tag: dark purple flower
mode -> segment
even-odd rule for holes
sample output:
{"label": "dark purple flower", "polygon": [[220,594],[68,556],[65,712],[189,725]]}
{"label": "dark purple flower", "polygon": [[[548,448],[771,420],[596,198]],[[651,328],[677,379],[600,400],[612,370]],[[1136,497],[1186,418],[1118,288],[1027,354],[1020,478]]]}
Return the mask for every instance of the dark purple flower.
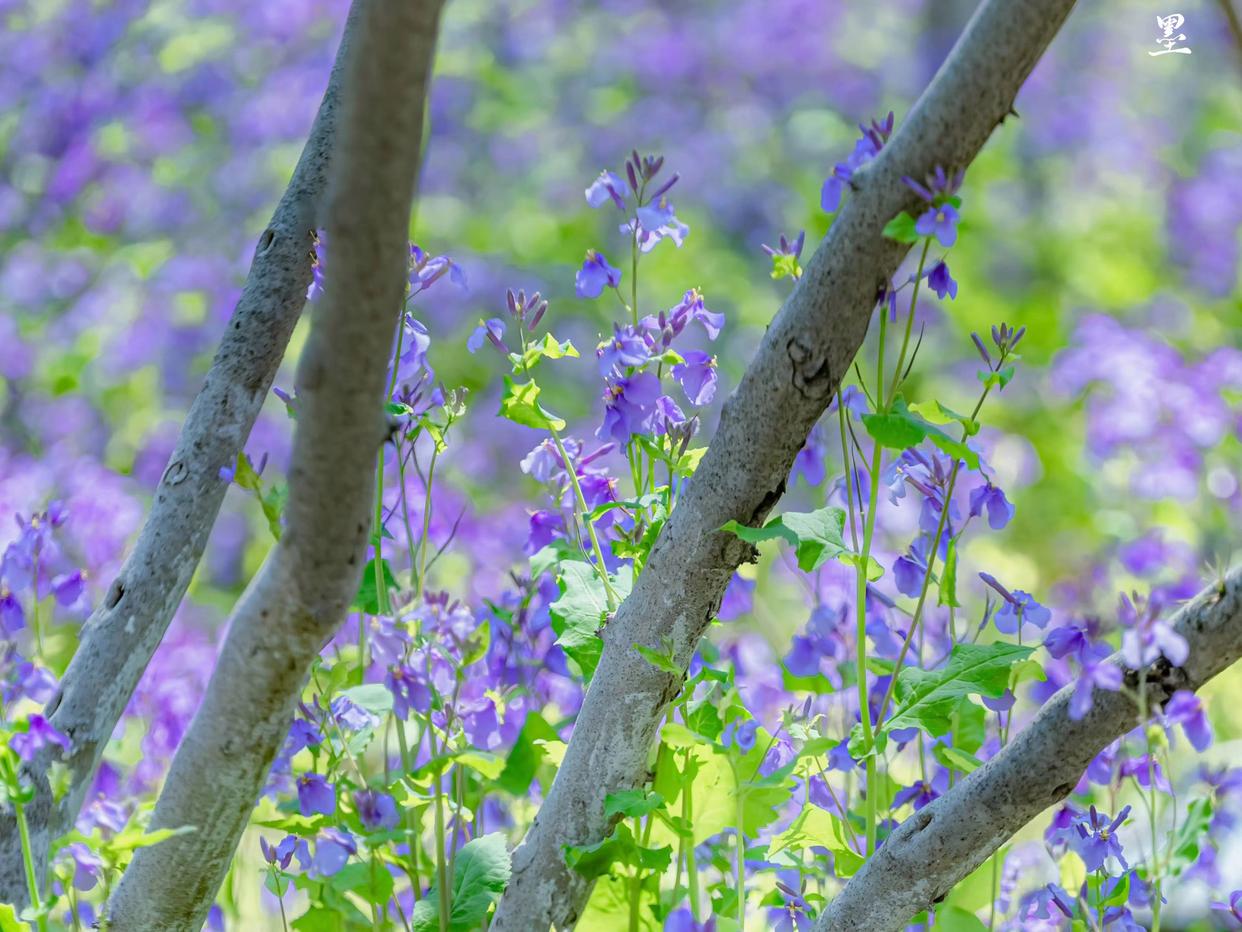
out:
{"label": "dark purple flower", "polygon": [[621,271],[610,265],[604,255],[594,250],[588,250],[581,269],[577,273],[575,279],[576,294],[582,298],[597,298],[606,287],[616,288],[621,282]]}
{"label": "dark purple flower", "polygon": [[72,884],[75,889],[82,891],[88,891],[93,889],[101,878],[103,870],[103,863],[99,856],[89,847],[81,842],[74,842],[64,846],[61,850],[60,855],[69,857],[72,861],[74,870]]}
{"label": "dark purple flower", "polygon": [[830,213],[838,209],[842,196],[854,173],[877,155],[890,136],[894,126],[894,114],[890,111],[883,123],[872,120],[870,126],[859,125],[863,135],[857,140],[853,151],[845,161],[836,164],[821,190],[821,206],[824,211]]}
{"label": "dark purple flower", "polygon": [[1085,628],[1077,625],[1067,625],[1052,629],[1045,637],[1044,645],[1052,657],[1060,659],[1072,653],[1080,653],[1087,648],[1090,643]]}
{"label": "dark purple flower", "polygon": [[673,366],[671,371],[673,376],[681,385],[690,403],[697,406],[709,404],[713,399],[717,384],[716,357],[702,351],[692,350],[683,354],[684,362]]}
{"label": "dark purple flower", "polygon": [[390,795],[372,790],[363,790],[354,794],[354,801],[361,822],[369,830],[395,828],[399,821],[399,816],[394,799]]}
{"label": "dark purple flower", "polygon": [[431,708],[431,691],[425,677],[411,666],[403,663],[389,666],[385,679],[385,684],[393,695],[393,714],[403,720],[408,719],[412,711],[424,714]]}
{"label": "dark purple flower", "polygon": [[669,913],[665,920],[662,932],[716,932],[716,924],[714,915],[701,923],[695,920],[691,911],[688,907],[682,906]]}
{"label": "dark purple flower", "polygon": [[958,292],[958,284],[951,276],[948,266],[944,261],[940,261],[927,275],[928,286],[936,293],[938,298],[943,300],[947,294],[950,299],[955,299]]}
{"label": "dark purple flower", "polygon": [[21,602],[15,592],[0,583],[0,626],[7,635],[12,636],[25,627],[25,613]]}
{"label": "dark purple flower", "polygon": [[1115,857],[1124,869],[1128,870],[1128,865],[1123,855],[1122,848],[1116,836],[1116,831],[1128,816],[1131,806],[1125,806],[1111,822],[1092,805],[1086,818],[1076,824],[1077,837],[1071,840],[1071,845],[1082,859],[1087,870],[1093,872],[1102,868],[1109,857]]}
{"label": "dark purple flower", "polygon": [[61,606],[69,607],[75,604],[83,594],[85,587],[85,575],[83,571],[78,570],[71,573],[62,574],[53,578],[51,584],[53,593],[56,600]]}
{"label": "dark purple flower", "polygon": [[565,535],[566,531],[564,520],[561,514],[546,510],[536,510],[529,513],[529,529],[527,541],[524,549],[527,554],[534,554],[557,538]]}
{"label": "dark purple flower", "polygon": [[917,598],[921,592],[927,569],[927,539],[920,537],[914,541],[908,553],[898,557],[893,566],[895,586],[900,593],[911,598]]}
{"label": "dark purple flower", "polygon": [[725,323],[724,314],[712,312],[706,308],[702,294],[696,288],[685,292],[681,301],[667,312],[667,319],[674,333],[680,333],[688,321],[692,319],[702,324],[709,338],[714,341],[718,336]]}
{"label": "dark purple flower", "polygon": [[297,789],[300,813],[305,817],[314,814],[333,815],[336,808],[335,789],[321,774],[306,773],[297,778]]}
{"label": "dark purple flower", "polygon": [[980,516],[986,511],[989,526],[994,530],[1002,530],[1014,516],[1014,507],[1007,499],[1002,489],[989,482],[971,491],[969,499],[969,512],[971,516]]}
{"label": "dark purple flower", "polygon": [[721,744],[726,748],[735,745],[744,753],[749,753],[755,745],[758,726],[758,722],[752,719],[741,723],[732,722],[725,728],[720,737]]}
{"label": "dark purple flower", "polygon": [[281,870],[287,870],[295,854],[301,849],[301,855],[300,860],[308,860],[307,854],[308,849],[305,841],[294,835],[287,835],[276,845],[271,845],[264,838],[260,838],[260,846],[265,861],[270,865],[276,866]]}
{"label": "dark purple flower", "polygon": [[65,753],[71,750],[71,743],[68,737],[51,725],[42,715],[34,714],[29,717],[27,730],[15,733],[11,739],[10,746],[22,760],[28,762],[33,761],[38,751],[53,744],[60,746]]}

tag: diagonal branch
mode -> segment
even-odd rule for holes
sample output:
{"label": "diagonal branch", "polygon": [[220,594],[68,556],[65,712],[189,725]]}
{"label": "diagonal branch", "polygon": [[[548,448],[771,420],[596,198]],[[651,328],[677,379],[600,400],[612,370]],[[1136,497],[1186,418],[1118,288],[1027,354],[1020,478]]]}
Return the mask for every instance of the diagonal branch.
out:
{"label": "diagonal branch", "polygon": [[[228,485],[219,479],[220,468],[232,464],[243,447],[273,381],[305,301],[311,277],[311,234],[316,227],[335,138],[342,63],[357,18],[351,14],[319,112],[287,189],[259,241],[244,288],[201,391],[193,402],[137,543],[105,597],[84,626],[81,642],[46,713],[52,724],[70,737],[73,751],[66,758],[70,778],[69,793],[54,804],[44,775],[53,759],[47,752],[34,761],[27,774],[39,794],[26,810],[37,864],[45,864],[49,842],[72,827],[109,738],[183,597],[204,550]],[[19,835],[11,815],[0,813],[0,902],[26,902]]]}
{"label": "diagonal branch", "polygon": [[633,591],[603,632],[604,651],[576,721],[573,736],[551,790],[513,862],[513,874],[491,927],[499,932],[524,932],[573,925],[589,895],[590,883],[566,866],[561,847],[600,842],[612,828],[602,809],[605,795],[639,785],[647,773],[652,742],[665,707],[678,693],[683,679],[654,668],[633,647],[637,644],[658,650],[671,637],[675,660],[685,669],[737,566],[751,554],[748,545],[717,530],[729,519],[757,526],[783,494],[792,461],[827,404],[863,340],[878,290],[886,285],[909,248],[881,235],[887,221],[918,203],[901,176],[923,177],[938,164],[949,170],[967,167],[995,129],[1011,111],[1017,91],[1073,6],[1073,0],[986,0],[903,125],[870,166],[855,177],[855,190],[807,266],[806,273],[771,324],[734,395],[726,402],[711,446],[656,543]]}
{"label": "diagonal branch", "polygon": [[[1095,692],[1093,709],[1079,722],[1068,717],[1072,687],[1066,687],[1050,700],[1012,743],[953,789],[903,823],[827,907],[815,930],[824,932],[899,932],[913,915],[935,904],[1031,819],[1067,797],[1090,762],[1109,743],[1141,724],[1134,699],[1122,692]],[[1185,665],[1174,669],[1162,658],[1147,671],[1146,682],[1148,709],[1159,708],[1178,689],[1196,690],[1242,656],[1242,567],[1183,607],[1172,621],[1191,648]],[[1109,661],[1123,668],[1128,689],[1137,691],[1141,678],[1115,655]]]}
{"label": "diagonal branch", "polygon": [[315,309],[311,333],[296,374],[299,414],[290,473],[285,532],[236,608],[206,696],[176,754],[152,819],[152,828],[193,825],[196,831],[138,851],[110,902],[110,929],[198,932],[204,921],[290,722],[313,658],[341,623],[358,586],[370,533],[377,453],[388,432],[382,403],[388,359],[406,285],[408,221],[419,162],[425,101],[441,8],[440,0],[362,0],[355,46],[348,55],[344,81],[339,148],[333,161],[325,223],[331,250],[324,299]]}

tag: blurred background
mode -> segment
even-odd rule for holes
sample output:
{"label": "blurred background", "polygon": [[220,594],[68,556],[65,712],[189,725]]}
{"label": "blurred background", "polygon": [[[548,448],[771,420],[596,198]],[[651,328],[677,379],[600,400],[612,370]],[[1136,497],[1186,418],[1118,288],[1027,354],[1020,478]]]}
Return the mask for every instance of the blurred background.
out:
{"label": "blurred background", "polygon": [[[1070,19],[964,183],[962,237],[948,259],[961,289],[955,301],[928,299],[915,393],[960,408],[978,393],[970,333],[1003,321],[1027,327],[1020,375],[987,411],[981,440],[1017,513],[1009,528],[973,543],[968,558],[1062,612],[1112,611],[1119,590],[1198,586],[1237,553],[1242,511],[1242,303],[1238,289],[1242,218],[1242,51],[1217,0],[1180,4],[1190,55],[1155,56],[1159,8],[1143,3],[1083,4]],[[616,305],[574,297],[574,274],[589,247],[624,254],[615,214],[589,209],[582,192],[602,169],[619,171],[629,149],[662,154],[681,179],[672,196],[691,233],[681,249],[663,245],[644,260],[638,297],[645,312],[670,307],[692,286],[729,322],[716,344],[724,400],[788,289],[760,247],[806,229],[809,253],[832,219],[819,206],[821,182],[852,149],[858,123],[894,111],[899,124],[974,9],[965,0],[605,2],[449,0],[436,70],[421,195],[410,238],[464,268],[469,287],[437,286],[413,310],[431,331],[430,361],[444,385],[470,388],[470,410],[442,464],[431,533],[454,542],[437,565],[437,584],[472,602],[496,595],[524,554],[528,513],[545,494],[517,467],[536,435],[496,417],[498,360],[465,349],[478,320],[502,314],[505,287],[539,289],[550,299],[549,326],[587,350],[612,326]],[[10,518],[64,499],[90,583],[75,611],[82,619],[123,559],[239,292],[254,244],[284,186],[319,103],[347,5],[344,0],[0,0],[0,481],[0,549],[17,531]],[[156,780],[205,683],[221,620],[272,542],[256,503],[232,490],[191,593],[131,711],[148,741],[147,779]],[[743,572],[758,588],[753,610],[727,623],[757,634],[778,658],[807,616],[801,598],[769,560]],[[591,353],[556,367],[555,407],[583,437],[599,423],[599,382]],[[274,396],[246,449],[279,482],[290,448],[292,423]],[[1242,715],[1220,697],[1239,686],[1236,675],[1210,693],[1221,738],[1242,736]],[[793,483],[789,507],[822,503],[823,491]],[[290,389],[301,327],[277,385]]]}

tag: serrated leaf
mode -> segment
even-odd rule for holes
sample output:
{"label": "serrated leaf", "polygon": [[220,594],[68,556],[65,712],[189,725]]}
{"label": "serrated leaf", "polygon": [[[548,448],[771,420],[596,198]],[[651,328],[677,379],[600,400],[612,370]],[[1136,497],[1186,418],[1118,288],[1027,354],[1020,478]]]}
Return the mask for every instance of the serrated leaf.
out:
{"label": "serrated leaf", "polygon": [[886,224],[882,232],[884,236],[902,243],[912,244],[918,241],[919,235],[915,229],[916,219],[907,212],[903,211]]}
{"label": "serrated leaf", "polygon": [[609,794],[605,797],[604,811],[605,817],[610,819],[619,815],[627,818],[644,817],[657,810],[665,807],[665,799],[659,792],[649,793],[641,788]]}
{"label": "serrated leaf", "polygon": [[897,709],[883,727],[885,732],[914,726],[921,727],[933,736],[944,735],[952,727],[951,715],[962,698],[971,695],[981,695],[995,698],[1001,696],[1008,687],[1010,669],[1015,663],[1026,659],[1034,649],[999,642],[990,645],[958,644],[953,648],[945,667],[929,671],[908,667],[898,674],[896,689]]}
{"label": "serrated leaf", "polygon": [[[466,932],[477,928],[483,921],[492,905],[508,884],[511,872],[510,856],[502,833],[492,833],[472,840],[459,849],[455,855],[450,902],[449,928],[455,932]],[[411,925],[415,932],[435,932],[439,929],[436,888],[434,884],[428,894],[414,906]]]}
{"label": "serrated leaf", "polygon": [[566,426],[562,419],[547,411],[537,402],[541,390],[535,382],[515,383],[510,377],[504,377],[505,391],[502,397],[499,414],[516,423],[526,426],[544,430],[551,429],[560,431]]}
{"label": "serrated leaf", "polygon": [[770,540],[783,540],[795,548],[799,567],[809,573],[847,551],[842,536],[846,514],[839,508],[830,506],[810,512],[788,512],[771,519],[762,528],[751,528],[734,521],[727,522],[721,528],[752,544]]}

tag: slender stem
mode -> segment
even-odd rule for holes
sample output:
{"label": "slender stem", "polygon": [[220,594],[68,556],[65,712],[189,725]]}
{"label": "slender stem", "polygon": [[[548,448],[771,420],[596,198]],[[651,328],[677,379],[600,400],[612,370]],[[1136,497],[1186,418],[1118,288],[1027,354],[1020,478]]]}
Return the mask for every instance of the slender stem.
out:
{"label": "slender stem", "polygon": [[282,923],[283,932],[289,932],[287,918],[283,902],[283,892],[281,888],[280,875],[273,864],[270,867],[273,884],[278,901]]}
{"label": "slender stem", "polygon": [[[446,837],[443,788],[440,774],[434,774],[433,778],[434,792],[434,816],[436,883],[440,932],[448,932],[450,912],[450,894],[448,883],[445,854],[445,843]],[[436,746],[434,727],[429,709],[427,715],[427,731],[430,759],[434,759],[438,754]]]}
{"label": "slender stem", "polygon": [[745,845],[744,832],[744,797],[743,786],[735,769],[736,817],[737,847],[735,869],[735,881],[737,900],[737,919],[739,932],[745,928],[745,916],[746,902],[744,880]]}
{"label": "slender stem", "polygon": [[856,603],[857,683],[860,719],[869,753],[866,759],[866,820],[867,856],[876,849],[876,797],[877,777],[876,754],[867,690],[866,645],[866,588],[878,501],[879,478],[882,449],[877,441],[874,445],[869,472],[870,479],[867,511],[865,516],[862,546],[856,571]]}
{"label": "slender stem", "polygon": [[932,239],[926,238],[920,257],[911,299],[910,307],[896,368],[894,370],[889,392],[889,402],[894,397],[902,379],[902,372],[912,331],[916,303],[919,289],[922,279],[925,262]]}
{"label": "slender stem", "polygon": [[425,589],[428,545],[433,504],[432,499],[432,493],[435,467],[438,459],[438,450],[434,446],[428,467],[425,485],[425,493],[422,520],[422,531],[419,544],[419,568],[416,589],[416,597],[421,600]]}
{"label": "slender stem", "polygon": [[[689,892],[690,907],[693,920],[697,923],[701,915],[700,904],[700,895],[696,853],[693,835],[691,835],[687,849],[687,881]],[[683,784],[682,801],[682,817],[686,826],[693,826],[693,780],[685,780]],[[689,768],[692,752],[687,749],[686,754],[685,770]]]}
{"label": "slender stem", "polygon": [[28,824],[25,816],[23,804],[14,802],[15,816],[19,832],[23,863],[31,906],[38,913],[37,926],[39,932],[46,932],[46,917],[43,913],[36,870],[30,841]]}

